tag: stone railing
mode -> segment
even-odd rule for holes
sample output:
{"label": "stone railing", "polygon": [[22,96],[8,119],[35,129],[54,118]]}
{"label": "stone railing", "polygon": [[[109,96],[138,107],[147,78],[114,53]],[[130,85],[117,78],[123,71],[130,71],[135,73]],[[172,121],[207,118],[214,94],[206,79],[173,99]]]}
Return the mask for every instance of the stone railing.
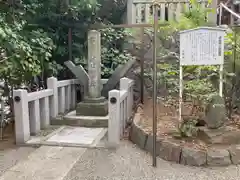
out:
{"label": "stone railing", "polygon": [[[58,104],[58,112],[60,113],[64,113],[69,110],[75,108],[76,104],[76,84],[79,84],[79,81],[74,79],[72,80],[67,80],[59,81],[57,82]],[[48,84],[49,84],[48,87],[50,86],[51,88],[51,79],[49,79]],[[53,79],[55,79],[54,77]]]}
{"label": "stone railing", "polygon": [[48,89],[43,90],[35,92],[28,93],[27,91],[22,89],[14,90],[13,94],[14,100],[15,129],[16,139],[16,143],[23,143],[30,139],[30,135],[36,135],[40,130],[45,128],[50,125],[50,119],[56,117],[60,113],[64,113],[76,107],[76,85],[79,84],[79,81],[75,79],[59,81],[56,78],[52,77],[47,79],[47,85]]}
{"label": "stone railing", "polygon": [[[153,10],[152,3],[153,5],[153,0],[128,0],[127,9],[127,23],[129,24],[142,23],[149,23],[153,17]],[[160,0],[159,3],[159,13],[158,11],[159,16],[159,20],[163,21],[178,21],[182,12],[187,11],[191,8],[190,2],[187,0],[173,0],[169,1],[165,0]],[[216,12],[214,15],[210,13],[209,12],[208,18],[210,22],[216,23],[217,21]],[[203,7],[204,7],[208,4],[208,0],[201,0],[200,2]],[[217,7],[215,0],[213,0],[213,2],[211,5],[212,8],[216,9]]]}
{"label": "stone railing", "polygon": [[131,117],[133,105],[133,87],[134,81],[130,79],[126,78],[121,78],[120,81],[120,90],[113,90],[109,91],[109,101],[108,105],[109,111],[108,132],[108,142],[110,146],[116,146],[120,143],[120,139],[123,137],[126,124],[130,117]]}

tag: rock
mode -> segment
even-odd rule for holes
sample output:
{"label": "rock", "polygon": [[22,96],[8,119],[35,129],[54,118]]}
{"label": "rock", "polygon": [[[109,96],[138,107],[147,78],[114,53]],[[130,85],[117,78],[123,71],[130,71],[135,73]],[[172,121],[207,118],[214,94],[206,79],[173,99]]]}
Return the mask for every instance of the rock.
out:
{"label": "rock", "polygon": [[159,157],[160,157],[165,160],[169,161],[173,161],[178,163],[180,162],[181,148],[179,144],[172,142],[168,140],[165,140],[161,142],[160,150],[159,153]]}
{"label": "rock", "polygon": [[[145,149],[152,154],[153,146],[153,136],[152,135],[148,135],[147,141],[146,142]],[[161,142],[158,138],[156,144],[156,155],[158,156],[160,152],[159,150],[161,146]]]}
{"label": "rock", "polygon": [[153,84],[153,81],[149,78],[151,77],[145,76],[144,79],[144,83],[146,88],[152,88]]}
{"label": "rock", "polygon": [[240,145],[238,145],[231,147],[229,150],[229,151],[232,163],[236,165],[236,164],[240,164]]}
{"label": "rock", "polygon": [[205,142],[211,144],[223,144],[227,145],[236,144],[240,143],[240,137],[239,139],[240,134],[240,130],[237,128],[228,126],[224,126],[217,129],[209,129],[206,127],[199,127],[198,130],[198,137],[204,141]]}
{"label": "rock", "polygon": [[224,99],[218,95],[215,95],[211,97],[211,101],[208,104],[206,108],[206,115],[205,120],[208,128],[212,129],[216,129],[222,126],[224,123],[226,119],[226,111]]}
{"label": "rock", "polygon": [[183,149],[182,147],[182,151],[180,163],[185,165],[200,166],[205,165],[207,161],[207,153],[205,151],[201,150],[199,150],[187,147],[184,147]]}
{"label": "rock", "polygon": [[209,149],[207,153],[207,164],[211,166],[226,166],[231,164],[230,155],[229,156],[229,151],[224,149]]}
{"label": "rock", "polygon": [[148,136],[140,127],[133,123],[130,134],[130,139],[133,143],[137,144],[140,148],[144,149],[146,143],[147,137]]}
{"label": "rock", "polygon": [[110,77],[107,82],[103,87],[102,91],[101,92],[102,96],[106,97],[107,99],[108,95],[108,92],[113,89],[114,89],[117,84],[121,78],[125,76],[125,74],[129,71],[136,61],[136,59],[134,58],[132,59],[131,59],[125,64],[124,65],[122,64],[118,66]]}

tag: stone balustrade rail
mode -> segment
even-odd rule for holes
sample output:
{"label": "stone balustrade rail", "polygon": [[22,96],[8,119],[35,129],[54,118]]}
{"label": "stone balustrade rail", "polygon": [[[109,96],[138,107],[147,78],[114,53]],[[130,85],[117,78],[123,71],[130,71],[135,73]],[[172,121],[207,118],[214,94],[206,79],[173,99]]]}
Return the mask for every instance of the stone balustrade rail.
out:
{"label": "stone balustrade rail", "polygon": [[120,81],[120,90],[113,90],[109,91],[109,107],[108,105],[109,111],[108,132],[108,142],[110,146],[115,146],[119,145],[120,141],[124,134],[124,132],[127,122],[130,118],[132,113],[133,103],[133,89],[134,81],[130,79],[126,78],[121,78]]}

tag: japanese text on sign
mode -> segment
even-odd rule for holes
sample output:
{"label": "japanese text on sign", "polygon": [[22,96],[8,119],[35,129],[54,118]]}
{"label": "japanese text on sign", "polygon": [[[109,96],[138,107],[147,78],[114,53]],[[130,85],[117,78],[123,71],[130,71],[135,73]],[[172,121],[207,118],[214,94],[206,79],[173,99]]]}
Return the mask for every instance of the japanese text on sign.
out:
{"label": "japanese text on sign", "polygon": [[180,65],[214,65],[223,64],[224,46],[224,44],[223,44],[225,32],[222,30],[202,28],[203,29],[199,28],[194,30],[185,31],[180,34]]}

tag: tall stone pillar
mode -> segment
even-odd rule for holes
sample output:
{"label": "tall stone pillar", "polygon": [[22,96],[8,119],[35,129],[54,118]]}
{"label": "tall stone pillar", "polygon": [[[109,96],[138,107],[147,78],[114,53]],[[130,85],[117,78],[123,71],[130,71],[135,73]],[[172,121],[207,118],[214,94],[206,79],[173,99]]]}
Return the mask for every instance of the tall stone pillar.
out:
{"label": "tall stone pillar", "polygon": [[89,94],[88,94],[90,98],[99,98],[101,95],[100,89],[101,85],[101,36],[100,32],[96,31],[97,30],[93,30],[88,32],[88,68],[89,82],[88,86],[89,92]]}
{"label": "tall stone pillar", "polygon": [[101,95],[101,85],[102,87],[101,80],[101,37],[100,32],[99,32],[95,30],[91,30],[88,34],[88,77],[89,75],[88,83],[88,96],[85,97],[84,101],[79,103],[76,110],[76,115],[89,116],[106,116],[108,113],[108,103],[104,96],[103,98]]}

